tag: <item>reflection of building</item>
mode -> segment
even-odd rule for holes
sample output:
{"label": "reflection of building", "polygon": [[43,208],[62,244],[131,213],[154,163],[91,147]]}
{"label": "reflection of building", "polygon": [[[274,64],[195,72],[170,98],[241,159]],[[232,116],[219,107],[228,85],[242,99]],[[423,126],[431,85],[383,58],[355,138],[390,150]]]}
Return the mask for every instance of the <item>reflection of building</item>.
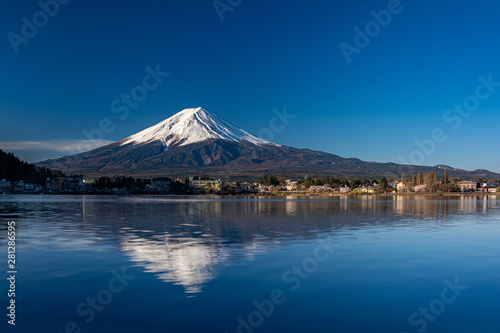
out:
{"label": "reflection of building", "polygon": [[460,200],[459,205],[458,207],[460,211],[467,213],[476,212],[478,209],[479,200],[477,200],[481,197],[469,196],[460,196]]}

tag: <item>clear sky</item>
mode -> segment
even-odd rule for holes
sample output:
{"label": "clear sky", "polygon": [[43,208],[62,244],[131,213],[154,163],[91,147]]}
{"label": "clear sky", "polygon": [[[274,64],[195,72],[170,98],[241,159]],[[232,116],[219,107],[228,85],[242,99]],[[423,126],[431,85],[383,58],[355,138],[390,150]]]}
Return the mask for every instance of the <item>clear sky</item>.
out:
{"label": "clear sky", "polygon": [[[55,8],[53,0],[29,1],[20,0],[0,2],[0,113],[0,147],[31,162],[65,154],[86,137],[84,131],[99,130],[104,142],[120,140],[171,116],[184,108],[201,106],[254,134],[271,133],[273,141],[290,146],[320,150],[343,156],[381,162],[413,162],[426,165],[444,164],[472,170],[482,168],[500,172],[500,156],[497,149],[500,96],[500,64],[500,3],[496,1],[464,1],[396,0],[308,1],[218,0],[216,9],[212,0],[176,1],[99,1],[65,0]],[[275,119],[275,108],[282,113],[284,108],[295,118],[288,118],[285,125]],[[120,98],[132,92],[140,101],[129,107]],[[158,68],[162,73],[156,81],[144,77]],[[105,132],[98,129],[104,118]],[[125,117],[123,106],[130,111]],[[49,14],[40,13],[43,6]]]}

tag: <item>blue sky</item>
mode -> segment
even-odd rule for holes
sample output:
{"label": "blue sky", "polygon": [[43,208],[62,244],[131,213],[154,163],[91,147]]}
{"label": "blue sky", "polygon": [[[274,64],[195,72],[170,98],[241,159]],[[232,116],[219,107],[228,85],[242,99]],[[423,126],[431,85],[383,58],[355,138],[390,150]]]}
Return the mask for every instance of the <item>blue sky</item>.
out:
{"label": "blue sky", "polygon": [[[273,134],[273,140],[284,145],[319,150],[370,161],[413,162],[426,165],[444,164],[472,170],[482,168],[500,172],[500,157],[495,147],[499,123],[500,83],[500,37],[499,4],[494,1],[433,2],[428,0],[377,1],[275,1],[219,0],[219,14],[211,1],[62,1],[53,17],[39,13],[43,8],[35,1],[18,0],[0,3],[0,29],[3,35],[0,45],[0,148],[10,151],[31,162],[72,152],[79,142],[87,140],[83,132],[98,129],[101,121],[106,118],[112,129],[102,133],[103,142],[120,140],[173,115],[184,108],[201,106],[254,134],[263,133],[275,116],[274,108],[297,116]],[[122,119],[111,108],[112,101],[142,85],[148,67],[170,73]],[[38,19],[38,32],[23,36],[24,17],[31,23]],[[341,42],[357,48],[348,62],[341,48]],[[448,110],[465,101],[473,111],[460,113]],[[355,44],[355,26],[366,35],[364,43]],[[52,11],[54,0],[42,0]],[[372,12],[378,13],[383,24],[376,22]]]}

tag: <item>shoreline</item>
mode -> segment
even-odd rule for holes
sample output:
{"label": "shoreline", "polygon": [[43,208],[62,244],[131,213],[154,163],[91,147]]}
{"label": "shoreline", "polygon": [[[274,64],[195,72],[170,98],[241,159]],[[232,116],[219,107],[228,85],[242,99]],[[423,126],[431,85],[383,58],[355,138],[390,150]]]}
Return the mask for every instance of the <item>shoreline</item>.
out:
{"label": "shoreline", "polygon": [[248,193],[233,193],[219,194],[187,193],[91,193],[74,193],[62,192],[60,193],[0,193],[0,198],[4,196],[20,195],[43,196],[68,196],[72,195],[91,196],[113,196],[117,197],[136,196],[178,196],[201,197],[255,197],[278,198],[296,197],[311,198],[317,198],[350,197],[356,198],[369,197],[432,197],[475,197],[496,196],[500,197],[500,193],[491,193],[485,192],[471,193],[453,192],[441,193],[437,192],[431,193],[420,192],[404,193],[365,193],[361,194],[345,193],[331,193],[325,194],[301,192],[296,192],[292,193],[282,192],[274,193],[270,192]]}

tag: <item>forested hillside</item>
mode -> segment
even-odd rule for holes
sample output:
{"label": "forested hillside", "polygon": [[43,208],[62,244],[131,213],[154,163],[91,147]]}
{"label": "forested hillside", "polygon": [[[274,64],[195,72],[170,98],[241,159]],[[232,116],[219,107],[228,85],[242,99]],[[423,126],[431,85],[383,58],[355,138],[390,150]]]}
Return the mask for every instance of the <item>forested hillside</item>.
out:
{"label": "forested hillside", "polygon": [[52,178],[65,176],[61,171],[53,171],[48,168],[35,166],[34,164],[30,164],[21,160],[12,153],[7,153],[0,149],[0,180],[5,179],[8,181],[17,181],[22,180],[27,183],[44,184],[47,177]]}

